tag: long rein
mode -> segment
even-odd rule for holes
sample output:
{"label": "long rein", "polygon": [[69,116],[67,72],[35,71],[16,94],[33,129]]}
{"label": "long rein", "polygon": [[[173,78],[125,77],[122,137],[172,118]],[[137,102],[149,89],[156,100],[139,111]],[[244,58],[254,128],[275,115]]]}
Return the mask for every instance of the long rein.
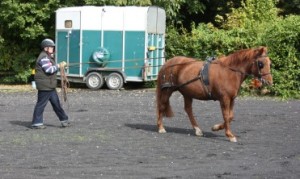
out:
{"label": "long rein", "polygon": [[69,88],[70,84],[67,77],[65,73],[65,69],[64,66],[60,66],[60,70],[61,82],[61,95],[65,103],[67,100],[67,89]]}
{"label": "long rein", "polygon": [[[243,76],[247,77],[252,76],[257,77],[259,81],[263,82],[263,81],[262,77],[268,75],[272,74],[270,73],[266,73],[262,74],[260,69],[258,65],[258,60],[256,59],[253,63],[252,61],[252,66],[255,62],[256,63],[258,72],[258,76],[255,76],[254,74],[243,72],[241,70],[233,68],[229,66],[228,66],[216,61],[212,61],[209,63],[214,64],[218,64],[232,71],[240,73],[242,75],[241,79]],[[198,76],[186,82],[175,87],[177,89],[178,89],[186,85],[198,80],[199,79],[201,79],[201,75],[198,75]],[[185,65],[191,63],[199,62],[203,62],[204,61],[200,61],[196,60],[197,61],[192,61],[184,63],[178,63],[167,66],[167,67],[171,67],[179,65]]]}
{"label": "long rein", "polygon": [[266,73],[262,74],[258,64],[258,60],[257,59],[251,64],[252,66],[255,62],[257,67],[258,72],[258,76],[256,76],[253,74],[240,71],[242,70],[236,69],[231,67],[218,62],[211,62],[211,64],[219,64],[224,67],[227,68],[232,71],[237,72],[246,77],[251,76],[257,77],[261,82],[263,76],[266,76],[272,74],[270,73]]}

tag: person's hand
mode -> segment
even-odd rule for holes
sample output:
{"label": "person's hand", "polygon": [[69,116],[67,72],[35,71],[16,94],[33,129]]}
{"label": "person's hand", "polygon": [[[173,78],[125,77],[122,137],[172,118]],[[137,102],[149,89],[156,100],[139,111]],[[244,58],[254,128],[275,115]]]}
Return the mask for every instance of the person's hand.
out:
{"label": "person's hand", "polygon": [[59,67],[63,67],[63,69],[66,65],[66,62],[65,61],[61,61],[63,62],[59,63]]}

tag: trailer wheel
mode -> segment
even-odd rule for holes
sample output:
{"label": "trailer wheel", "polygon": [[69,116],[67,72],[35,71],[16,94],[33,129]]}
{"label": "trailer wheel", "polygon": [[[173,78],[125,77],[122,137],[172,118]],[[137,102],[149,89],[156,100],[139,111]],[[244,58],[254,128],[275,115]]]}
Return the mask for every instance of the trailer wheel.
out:
{"label": "trailer wheel", "polygon": [[118,73],[111,73],[106,79],[106,84],[109,89],[113,90],[117,90],[122,88],[123,86],[123,80],[122,76]]}
{"label": "trailer wheel", "polygon": [[92,72],[90,73],[89,73],[86,79],[86,83],[87,87],[93,90],[95,90],[99,89],[103,86],[104,82],[103,78],[101,74],[96,72]]}

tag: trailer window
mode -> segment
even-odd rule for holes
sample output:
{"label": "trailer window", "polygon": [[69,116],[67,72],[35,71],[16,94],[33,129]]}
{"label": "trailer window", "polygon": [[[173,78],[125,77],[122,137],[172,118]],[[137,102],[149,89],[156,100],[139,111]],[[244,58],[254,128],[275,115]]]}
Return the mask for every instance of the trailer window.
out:
{"label": "trailer window", "polygon": [[65,28],[72,28],[72,20],[65,20]]}

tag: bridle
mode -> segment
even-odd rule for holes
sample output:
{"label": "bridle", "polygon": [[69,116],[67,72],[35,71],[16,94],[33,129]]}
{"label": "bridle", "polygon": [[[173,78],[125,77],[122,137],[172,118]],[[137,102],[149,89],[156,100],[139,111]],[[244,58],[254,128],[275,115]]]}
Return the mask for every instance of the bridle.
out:
{"label": "bridle", "polygon": [[258,75],[256,76],[260,82],[263,82],[261,83],[265,84],[267,83],[265,79],[261,78],[264,76],[270,75],[271,73],[272,72],[266,73],[262,73],[261,70],[262,69],[264,68],[264,64],[263,62],[258,60],[258,59],[264,57],[262,58],[268,57],[267,55],[264,55],[260,56],[257,58],[256,59],[253,63],[257,64],[256,65],[256,66],[258,73],[257,73]]}
{"label": "bridle", "polygon": [[246,77],[250,76],[254,76],[255,77],[261,82],[264,84],[266,84],[267,83],[265,79],[261,78],[264,76],[270,75],[272,73],[268,72],[270,73],[262,73],[261,70],[262,69],[264,68],[264,63],[258,59],[268,57],[267,55],[262,55],[260,56],[259,56],[252,62],[251,67],[251,69],[253,65],[256,65],[257,73],[257,75],[253,74],[255,73],[250,73],[244,72],[238,69],[236,69],[232,67],[225,65],[216,61],[211,63],[214,64],[220,64],[225,67],[231,70],[232,71],[240,73],[241,75]]}

